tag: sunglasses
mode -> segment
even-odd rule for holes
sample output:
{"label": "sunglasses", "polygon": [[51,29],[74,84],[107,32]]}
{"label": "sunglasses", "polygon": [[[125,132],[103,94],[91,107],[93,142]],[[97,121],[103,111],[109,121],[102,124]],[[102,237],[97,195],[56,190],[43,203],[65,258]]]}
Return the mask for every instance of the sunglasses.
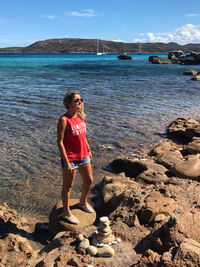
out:
{"label": "sunglasses", "polygon": [[83,102],[83,99],[81,97],[80,99],[78,98],[76,99],[74,99],[74,103],[78,103],[79,101],[82,102]]}

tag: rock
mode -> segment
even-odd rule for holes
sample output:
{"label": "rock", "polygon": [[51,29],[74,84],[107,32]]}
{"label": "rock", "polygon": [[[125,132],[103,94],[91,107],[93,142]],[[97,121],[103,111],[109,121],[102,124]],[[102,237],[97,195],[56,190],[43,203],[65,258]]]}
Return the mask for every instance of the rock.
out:
{"label": "rock", "polygon": [[167,168],[170,169],[170,168],[175,166],[178,163],[182,161],[180,160],[184,158],[183,157],[181,153],[177,150],[175,151],[171,151],[167,152],[156,160],[157,163],[161,164]]}
{"label": "rock", "polygon": [[196,75],[192,77],[191,80],[198,81],[200,81],[200,75]]}
{"label": "rock", "polygon": [[[102,182],[102,189],[101,194],[103,205],[107,205],[109,202],[109,207],[112,208],[112,205],[115,205],[115,198],[120,195],[123,191],[130,187],[130,185],[131,181],[126,178],[127,177],[117,176],[117,175],[112,177],[108,176],[104,177],[103,181]],[[111,200],[112,202],[112,203],[110,202]]]}
{"label": "rock", "polygon": [[112,257],[114,254],[114,249],[109,246],[105,246],[107,247],[99,248],[98,251],[98,256],[101,257],[105,258]]}
{"label": "rock", "polygon": [[155,223],[159,223],[167,220],[165,219],[167,218],[164,214],[159,214],[155,216],[154,221]]}
{"label": "rock", "polygon": [[190,212],[192,211],[185,210],[185,213],[183,214],[177,214],[178,222],[178,231],[185,237],[187,237],[196,241],[200,243],[200,211],[198,210],[197,209],[195,213]]}
{"label": "rock", "polygon": [[141,182],[145,184],[160,184],[169,178],[165,175],[165,174],[151,170],[146,170],[148,171],[145,171],[139,175],[137,176],[135,180],[139,182]]}
{"label": "rock", "polygon": [[149,56],[148,60],[153,64],[170,64],[173,62],[171,60],[166,58],[162,58],[158,56]]}
{"label": "rock", "polygon": [[176,58],[178,58],[182,56],[184,52],[180,50],[176,50],[178,51],[170,51],[168,54],[168,59],[170,59],[174,56]]}
{"label": "rock", "polygon": [[200,64],[200,54],[191,51],[191,53],[189,55],[183,56],[178,59],[177,63],[183,65],[195,65]]}
{"label": "rock", "polygon": [[169,138],[173,139],[178,142],[181,142],[182,144],[190,142],[194,136],[200,137],[200,123],[190,118],[189,119],[179,118],[177,119],[170,123],[167,129],[167,134]]}
{"label": "rock", "polygon": [[55,234],[62,231],[72,230],[76,230],[81,229],[87,226],[91,225],[95,222],[96,218],[96,212],[90,213],[85,212],[76,206],[76,202],[77,203],[80,201],[77,199],[70,199],[70,210],[71,208],[73,214],[78,218],[79,222],[79,224],[77,225],[68,223],[63,220],[62,219],[60,215],[63,213],[63,208],[62,201],[59,201],[56,206],[52,209],[49,219],[49,223],[50,231],[54,234]]}
{"label": "rock", "polygon": [[144,161],[139,159],[130,160],[128,159],[115,159],[111,164],[112,169],[117,173],[125,172],[126,176],[131,177],[136,177],[143,172],[150,169],[161,173],[164,173],[168,170],[164,167],[156,163],[152,162],[149,160]]}
{"label": "rock", "polygon": [[86,238],[82,240],[79,245],[79,248],[85,249],[86,250],[90,245],[89,240]]}
{"label": "rock", "polygon": [[98,250],[95,246],[90,245],[87,249],[87,253],[91,255],[91,256],[95,256],[97,254]]}
{"label": "rock", "polygon": [[146,203],[138,213],[138,215],[140,223],[144,224],[148,224],[152,221],[153,221],[156,216],[156,215],[161,214],[167,215],[167,216],[172,214],[174,211],[176,207],[176,205],[174,199],[170,198],[163,197],[159,192],[152,192],[145,200]]}
{"label": "rock", "polygon": [[193,75],[194,76],[198,74],[199,73],[195,70],[190,69],[190,70],[183,71],[185,72],[182,74],[187,75]]}
{"label": "rock", "polygon": [[176,148],[175,144],[174,144],[170,141],[164,141],[158,144],[150,151],[150,155],[152,156],[159,157],[166,153],[166,152],[170,152],[169,151],[174,149],[175,148]]}
{"label": "rock", "polygon": [[176,261],[174,266],[176,267],[183,266],[192,266],[190,267],[200,266],[200,243],[197,242],[191,239],[189,239],[185,238],[183,242],[180,245],[179,252],[178,250],[177,257],[178,257]]}
{"label": "rock", "polygon": [[186,160],[179,161],[179,162],[175,164],[175,166],[171,168],[172,173],[173,173],[177,176],[182,178],[193,179],[198,179],[200,176],[200,154],[196,154],[198,155],[189,155]]}
{"label": "rock", "polygon": [[193,137],[191,142],[190,142],[186,145],[183,147],[183,153],[188,154],[196,154],[200,153],[200,137]]}

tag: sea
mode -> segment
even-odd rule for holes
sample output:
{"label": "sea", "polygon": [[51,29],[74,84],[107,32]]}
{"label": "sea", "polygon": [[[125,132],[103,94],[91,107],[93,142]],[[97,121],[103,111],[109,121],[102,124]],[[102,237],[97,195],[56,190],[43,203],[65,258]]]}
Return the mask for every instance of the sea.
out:
{"label": "sea", "polygon": [[[151,54],[132,55],[132,60],[118,60],[115,54],[96,55],[80,54],[0,54],[0,149],[1,153],[0,160],[0,203],[5,202],[12,208],[24,214],[38,217],[44,220],[48,218],[50,212],[59,199],[62,186],[62,173],[56,139],[57,123],[60,116],[66,112],[62,102],[63,97],[68,90],[77,90],[82,94],[86,114],[87,132],[87,138],[93,154],[92,164],[94,180],[94,187],[101,182],[104,176],[110,174],[109,164],[116,158],[129,158],[140,157],[149,151],[157,143],[165,140],[166,127],[173,120],[179,117],[184,117],[196,119],[200,119],[200,82],[191,80],[190,76],[183,75],[184,70],[193,69],[199,70],[199,66],[186,66],[173,64],[169,65],[155,65],[148,62],[148,58]],[[81,178],[78,172],[71,196],[73,198],[79,198],[81,189]],[[166,53],[158,56],[167,57]]]}

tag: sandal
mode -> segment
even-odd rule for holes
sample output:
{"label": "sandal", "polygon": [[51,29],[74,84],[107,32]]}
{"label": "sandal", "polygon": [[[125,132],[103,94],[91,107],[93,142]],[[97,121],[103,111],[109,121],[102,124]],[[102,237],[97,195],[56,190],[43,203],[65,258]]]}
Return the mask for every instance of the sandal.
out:
{"label": "sandal", "polygon": [[62,215],[61,218],[63,220],[68,223],[75,224],[77,225],[79,222],[79,221],[74,215],[68,216],[70,217]]}
{"label": "sandal", "polygon": [[77,206],[84,211],[89,213],[93,213],[94,211],[92,207],[87,203],[85,204],[77,203]]}

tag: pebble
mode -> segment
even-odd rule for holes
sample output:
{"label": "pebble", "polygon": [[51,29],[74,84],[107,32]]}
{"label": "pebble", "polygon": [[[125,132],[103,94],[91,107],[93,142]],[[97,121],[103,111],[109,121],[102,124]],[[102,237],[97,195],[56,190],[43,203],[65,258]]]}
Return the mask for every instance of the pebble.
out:
{"label": "pebble", "polygon": [[87,249],[87,254],[88,252],[91,256],[95,256],[97,254],[98,250],[95,246],[90,245]]}
{"label": "pebble", "polygon": [[119,243],[121,242],[121,239],[119,238],[118,237],[116,241]]}
{"label": "pebble", "polygon": [[79,248],[86,249],[88,248],[90,244],[88,239],[86,238],[82,240],[79,245]]}
{"label": "pebble", "polygon": [[98,256],[100,257],[109,258],[107,257],[112,257],[114,254],[114,249],[109,246],[105,246],[107,247],[99,248],[98,251]]}
{"label": "pebble", "polygon": [[105,223],[109,221],[109,218],[105,216],[100,218],[100,223]]}
{"label": "pebble", "polygon": [[85,238],[83,234],[79,234],[77,238],[77,241],[80,242],[84,240]]}

